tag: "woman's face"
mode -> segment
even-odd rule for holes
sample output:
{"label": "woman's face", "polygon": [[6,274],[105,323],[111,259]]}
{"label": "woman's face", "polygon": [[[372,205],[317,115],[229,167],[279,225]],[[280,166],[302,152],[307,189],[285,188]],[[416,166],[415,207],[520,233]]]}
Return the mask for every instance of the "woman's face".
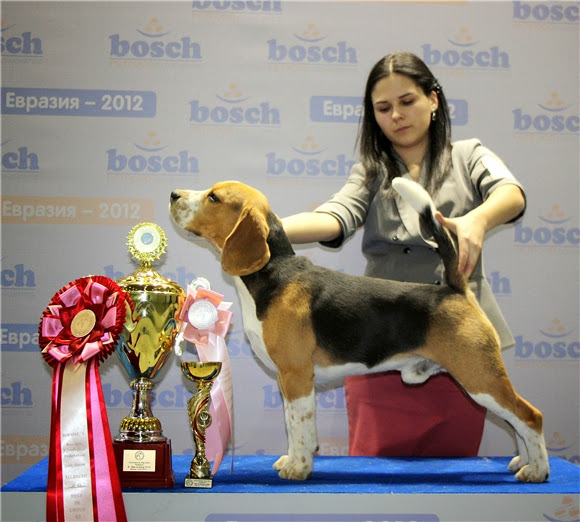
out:
{"label": "woman's face", "polygon": [[406,149],[427,145],[429,138],[428,132],[431,121],[431,112],[439,107],[436,92],[426,95],[420,87],[410,78],[401,74],[394,73],[378,81],[371,92],[371,97],[376,121],[382,131],[391,142],[397,152],[402,152]]}

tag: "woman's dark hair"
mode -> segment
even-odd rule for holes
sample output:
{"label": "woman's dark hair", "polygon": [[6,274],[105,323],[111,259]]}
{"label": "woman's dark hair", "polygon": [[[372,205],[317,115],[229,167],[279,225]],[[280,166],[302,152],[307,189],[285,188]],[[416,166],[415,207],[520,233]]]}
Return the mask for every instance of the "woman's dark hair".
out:
{"label": "woman's dark hair", "polygon": [[363,113],[358,135],[359,149],[362,163],[366,173],[366,184],[370,186],[374,184],[385,167],[388,172],[384,187],[390,190],[392,178],[400,176],[395,160],[395,153],[391,142],[384,134],[375,120],[371,94],[377,82],[395,73],[407,76],[428,95],[434,90],[437,94],[439,102],[435,120],[431,122],[429,129],[429,152],[430,162],[427,174],[427,190],[433,195],[438,191],[451,169],[451,126],[447,101],[440,85],[432,73],[422,60],[414,54],[406,52],[398,52],[384,57],[375,64],[368,76],[363,103]]}

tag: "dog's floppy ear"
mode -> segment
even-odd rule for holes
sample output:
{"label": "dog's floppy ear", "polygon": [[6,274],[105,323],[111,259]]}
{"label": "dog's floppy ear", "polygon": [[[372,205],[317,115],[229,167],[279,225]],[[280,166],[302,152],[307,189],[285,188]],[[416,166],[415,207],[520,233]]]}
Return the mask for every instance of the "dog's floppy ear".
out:
{"label": "dog's floppy ear", "polygon": [[269,230],[265,216],[253,206],[245,205],[234,228],[225,241],[222,249],[221,262],[223,270],[227,273],[234,276],[242,276],[251,274],[261,269],[270,260],[270,251],[267,241]]}

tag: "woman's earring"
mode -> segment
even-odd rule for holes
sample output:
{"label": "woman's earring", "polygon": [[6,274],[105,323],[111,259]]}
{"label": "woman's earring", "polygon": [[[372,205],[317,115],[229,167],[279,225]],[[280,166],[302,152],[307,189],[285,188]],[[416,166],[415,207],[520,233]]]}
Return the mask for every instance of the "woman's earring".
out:
{"label": "woman's earring", "polygon": [[431,120],[434,122],[436,119],[436,110],[434,109],[431,114]]}

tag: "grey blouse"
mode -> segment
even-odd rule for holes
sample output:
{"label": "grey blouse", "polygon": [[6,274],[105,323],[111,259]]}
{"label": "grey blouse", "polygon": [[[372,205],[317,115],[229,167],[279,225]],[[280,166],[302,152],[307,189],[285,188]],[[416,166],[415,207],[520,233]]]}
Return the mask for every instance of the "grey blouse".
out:
{"label": "grey blouse", "polygon": [[[421,230],[417,213],[401,197],[385,198],[381,178],[371,189],[364,184],[365,173],[361,163],[354,165],[344,187],[328,201],[317,208],[317,212],[329,213],[337,218],[341,224],[343,235],[326,246],[337,247],[354,234],[358,228],[364,225],[362,251],[367,260],[365,275],[402,281],[439,284],[445,279],[442,261],[436,251],[436,244]],[[499,158],[476,139],[453,142],[452,149],[453,169],[434,198],[435,206],[447,217],[456,217],[464,215],[485,201],[494,189],[505,184],[514,184],[523,189],[519,183]],[[500,336],[502,349],[514,345],[514,339],[503,317],[484,274],[481,255],[468,283]],[[403,177],[410,177],[403,163],[398,161],[400,172]],[[418,182],[425,184],[425,161]]]}

